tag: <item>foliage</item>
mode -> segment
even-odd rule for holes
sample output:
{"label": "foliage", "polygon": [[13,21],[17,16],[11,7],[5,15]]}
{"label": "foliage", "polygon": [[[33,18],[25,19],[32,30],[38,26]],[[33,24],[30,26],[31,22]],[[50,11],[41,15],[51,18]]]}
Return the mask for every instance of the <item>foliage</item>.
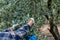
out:
{"label": "foliage", "polygon": [[[3,30],[10,27],[10,25],[16,24],[19,23],[23,24],[27,23],[27,20],[32,17],[35,19],[35,23],[33,28],[31,30],[35,29],[34,30],[34,33],[37,35],[35,31],[36,31],[38,27],[39,27],[43,24],[44,24],[46,20],[47,19],[43,16],[47,14],[50,16],[50,12],[52,12],[48,10],[47,5],[47,1],[49,0],[0,0],[0,30]],[[55,9],[52,11],[56,12],[54,14],[55,20],[54,18],[55,23],[58,23],[60,19],[60,0],[53,0],[52,5],[52,9]],[[56,20],[56,18],[57,18],[57,19]]]}

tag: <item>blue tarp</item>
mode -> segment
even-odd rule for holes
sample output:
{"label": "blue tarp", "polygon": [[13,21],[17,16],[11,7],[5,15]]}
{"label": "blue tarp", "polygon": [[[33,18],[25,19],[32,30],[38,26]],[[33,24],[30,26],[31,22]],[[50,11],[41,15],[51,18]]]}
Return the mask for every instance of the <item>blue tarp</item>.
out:
{"label": "blue tarp", "polygon": [[35,35],[33,35],[29,37],[29,40],[37,40]]}

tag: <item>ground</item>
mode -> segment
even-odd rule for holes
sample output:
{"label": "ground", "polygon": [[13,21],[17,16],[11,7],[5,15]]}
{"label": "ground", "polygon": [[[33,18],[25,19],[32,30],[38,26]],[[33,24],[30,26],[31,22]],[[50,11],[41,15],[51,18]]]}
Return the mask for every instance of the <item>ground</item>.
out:
{"label": "ground", "polygon": [[[39,30],[41,35],[44,35],[48,38],[45,40],[54,40],[54,38],[53,38],[51,33],[50,33],[48,29],[50,28],[49,25],[50,24],[43,24],[41,28],[38,28],[41,30]],[[60,24],[56,25],[58,26],[59,34],[60,32]]]}

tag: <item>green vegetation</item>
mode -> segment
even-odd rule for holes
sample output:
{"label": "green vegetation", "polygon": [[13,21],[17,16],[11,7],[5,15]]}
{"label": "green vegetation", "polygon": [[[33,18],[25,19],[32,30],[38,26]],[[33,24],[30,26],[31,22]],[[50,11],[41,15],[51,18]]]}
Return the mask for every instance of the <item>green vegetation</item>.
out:
{"label": "green vegetation", "polygon": [[[23,24],[27,23],[27,20],[32,17],[35,19],[35,23],[33,28],[30,30],[33,30],[34,28],[34,32],[36,35],[40,35],[35,33],[38,33],[36,32],[35,32],[39,26],[40,27],[42,26],[40,25],[47,23],[48,22],[45,17],[45,15],[48,15],[50,18],[51,12],[52,11],[53,11],[54,23],[56,24],[60,22],[60,0],[52,0],[52,6],[51,4],[52,7],[50,8],[54,9],[50,11],[48,8],[47,3],[48,0],[0,0],[0,29],[1,31],[5,29],[11,27],[9,26],[15,24],[19,23]],[[42,40],[44,38],[40,39]],[[37,39],[39,40],[39,38]],[[33,32],[32,31],[32,33],[33,33]]]}

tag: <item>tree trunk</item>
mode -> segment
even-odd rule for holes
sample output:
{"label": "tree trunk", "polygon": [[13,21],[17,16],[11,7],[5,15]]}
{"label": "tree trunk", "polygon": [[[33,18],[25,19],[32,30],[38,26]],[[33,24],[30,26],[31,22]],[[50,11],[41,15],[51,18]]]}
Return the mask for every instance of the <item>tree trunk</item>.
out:
{"label": "tree trunk", "polygon": [[50,19],[48,15],[45,15],[45,16],[49,22],[50,26],[49,32],[50,30],[50,32],[53,36],[55,40],[60,40],[60,37],[57,26],[55,25],[53,19],[54,19],[53,14],[54,13],[50,10],[53,10],[51,8],[52,0],[48,0],[47,5],[48,3],[48,9],[51,11]]}
{"label": "tree trunk", "polygon": [[49,20],[50,28],[49,32],[50,30],[50,32],[53,36],[55,40],[60,40],[60,38],[57,26],[53,23],[53,16],[51,16],[51,19]]}

